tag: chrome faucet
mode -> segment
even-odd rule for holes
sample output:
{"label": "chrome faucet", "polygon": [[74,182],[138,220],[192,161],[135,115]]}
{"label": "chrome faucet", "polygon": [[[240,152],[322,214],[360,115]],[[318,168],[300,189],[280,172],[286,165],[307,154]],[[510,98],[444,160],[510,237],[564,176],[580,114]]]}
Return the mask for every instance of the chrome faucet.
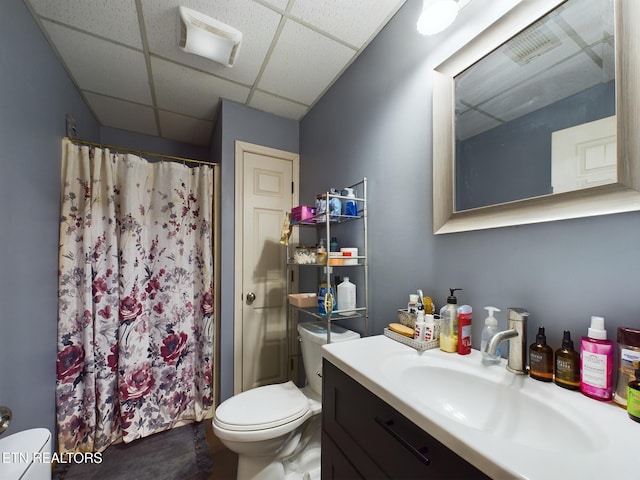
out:
{"label": "chrome faucet", "polygon": [[490,338],[484,350],[490,355],[495,356],[499,344],[505,340],[509,339],[509,351],[507,365],[506,367],[508,371],[518,374],[526,374],[527,341],[526,339],[527,319],[529,314],[525,309],[519,308],[508,308],[508,321],[507,330],[499,332]]}

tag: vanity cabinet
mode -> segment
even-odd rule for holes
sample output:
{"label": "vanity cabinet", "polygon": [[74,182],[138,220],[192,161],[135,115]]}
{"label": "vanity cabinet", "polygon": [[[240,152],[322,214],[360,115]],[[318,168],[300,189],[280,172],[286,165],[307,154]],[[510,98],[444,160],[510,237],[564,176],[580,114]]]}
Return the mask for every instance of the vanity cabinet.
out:
{"label": "vanity cabinet", "polygon": [[396,410],[325,359],[323,363],[322,460],[322,480],[334,480],[360,478],[368,480],[373,479],[488,479],[483,473],[414,424]]}

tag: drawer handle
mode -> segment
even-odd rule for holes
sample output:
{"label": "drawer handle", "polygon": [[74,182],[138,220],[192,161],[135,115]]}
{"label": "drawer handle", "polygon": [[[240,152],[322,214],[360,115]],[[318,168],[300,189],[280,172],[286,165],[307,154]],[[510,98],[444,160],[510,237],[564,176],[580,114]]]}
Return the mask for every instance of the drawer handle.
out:
{"label": "drawer handle", "polygon": [[391,419],[387,421],[384,421],[378,417],[375,417],[375,421],[388,433],[395,439],[403,446],[415,456],[424,464],[429,467],[431,461],[424,455],[428,452],[428,448],[424,446],[419,449],[416,448],[397,432],[393,429],[394,421]]}

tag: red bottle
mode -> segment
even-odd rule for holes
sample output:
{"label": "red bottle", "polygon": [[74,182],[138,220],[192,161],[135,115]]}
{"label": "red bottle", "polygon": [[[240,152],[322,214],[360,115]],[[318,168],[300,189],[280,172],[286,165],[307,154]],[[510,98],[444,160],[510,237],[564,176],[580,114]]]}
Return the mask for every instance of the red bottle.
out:
{"label": "red bottle", "polygon": [[468,305],[463,305],[458,308],[458,354],[465,355],[471,353],[472,309],[472,307]]}

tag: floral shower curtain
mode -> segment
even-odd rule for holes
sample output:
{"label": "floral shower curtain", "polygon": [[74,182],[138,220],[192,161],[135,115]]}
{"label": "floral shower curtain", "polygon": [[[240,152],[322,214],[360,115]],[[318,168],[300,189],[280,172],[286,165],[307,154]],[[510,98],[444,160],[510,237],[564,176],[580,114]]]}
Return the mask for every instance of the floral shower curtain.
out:
{"label": "floral shower curtain", "polygon": [[57,421],[60,452],[101,451],[119,438],[126,442],[170,428],[179,420],[202,420],[212,404],[213,320],[213,169],[208,166],[192,168],[173,162],[151,163],[137,156],[77,145],[63,139],[59,273],[58,349],[57,360]]}

